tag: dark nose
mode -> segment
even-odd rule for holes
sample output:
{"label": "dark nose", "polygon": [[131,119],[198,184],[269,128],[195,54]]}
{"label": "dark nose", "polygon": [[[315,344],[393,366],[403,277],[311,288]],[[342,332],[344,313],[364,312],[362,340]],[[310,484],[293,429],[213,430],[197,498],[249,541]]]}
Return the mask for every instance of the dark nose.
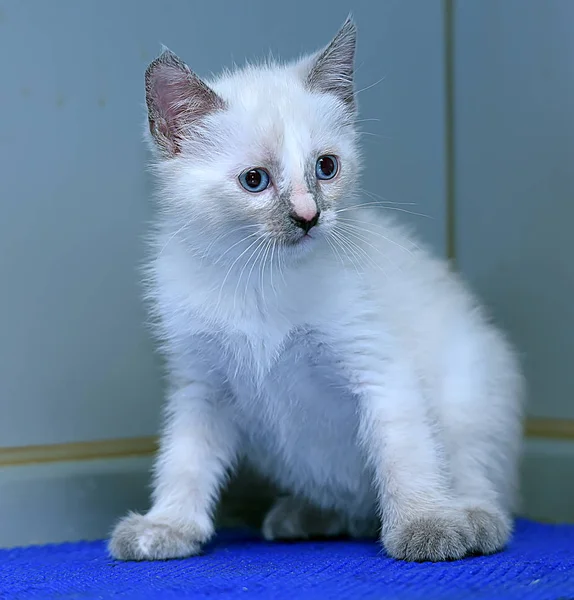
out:
{"label": "dark nose", "polygon": [[290,217],[292,221],[296,226],[300,228],[306,233],[308,233],[310,229],[317,225],[319,219],[320,213],[318,210],[311,219],[304,218],[294,213],[291,213]]}

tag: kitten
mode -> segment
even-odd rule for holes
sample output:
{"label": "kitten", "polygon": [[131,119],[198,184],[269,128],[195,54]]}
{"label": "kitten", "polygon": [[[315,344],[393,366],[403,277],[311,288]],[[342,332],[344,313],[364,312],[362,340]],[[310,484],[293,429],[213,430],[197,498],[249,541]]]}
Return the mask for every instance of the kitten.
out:
{"label": "kitten", "polygon": [[510,536],[521,432],[523,382],[514,352],[502,334],[490,324],[475,299],[448,266],[418,246],[378,208],[361,207],[356,197],[360,164],[353,79],[356,27],[350,19],[323,51],[293,63],[250,66],[205,83],[167,49],[146,71],[147,106],[160,208],[148,284],[170,377],[163,435],[155,467],[153,506],[146,515],[130,514],[117,524],[109,545],[112,556],[122,559],[163,559],[197,554],[214,533],[212,516],[222,487],[239,460],[246,460],[285,492],[263,521],[263,535],[268,539],[304,538],[319,535],[378,535],[389,556],[413,561],[457,559],[471,553],[492,553],[504,547]]}

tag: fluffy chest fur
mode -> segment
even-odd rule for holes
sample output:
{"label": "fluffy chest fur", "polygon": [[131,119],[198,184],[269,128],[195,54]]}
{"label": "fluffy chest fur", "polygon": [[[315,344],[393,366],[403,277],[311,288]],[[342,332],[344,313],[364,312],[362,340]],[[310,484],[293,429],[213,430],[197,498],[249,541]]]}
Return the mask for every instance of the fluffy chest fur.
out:
{"label": "fluffy chest fur", "polygon": [[357,437],[357,400],[350,389],[347,375],[341,367],[337,349],[331,342],[331,332],[350,323],[357,323],[356,335],[362,335],[361,327],[370,327],[363,317],[367,311],[372,293],[364,278],[344,268],[325,253],[295,271],[277,273],[275,283],[270,285],[268,273],[263,286],[253,285],[242,287],[237,275],[228,277],[222,292],[221,273],[212,280],[210,267],[191,260],[175,243],[160,259],[155,272],[162,282],[155,286],[156,304],[163,315],[161,339],[168,339],[173,369],[185,381],[201,361],[204,370],[214,372],[227,384],[221,400],[231,407],[234,421],[241,431],[243,455],[259,470],[286,489],[299,489],[323,506],[341,505],[352,512],[356,503],[358,513],[366,513],[365,502],[372,506],[371,477]]}
{"label": "fluffy chest fur", "polygon": [[366,461],[360,449],[357,437],[358,419],[356,398],[349,390],[346,374],[340,371],[336,352],[321,340],[321,333],[301,328],[291,331],[277,351],[269,369],[263,374],[257,366],[251,369],[244,366],[230,369],[229,375],[233,393],[234,413],[244,435],[245,453],[249,462],[285,489],[295,490],[312,496],[319,505],[330,507],[341,505],[352,508],[358,495],[363,503],[366,489],[370,487],[370,478],[366,478]]}

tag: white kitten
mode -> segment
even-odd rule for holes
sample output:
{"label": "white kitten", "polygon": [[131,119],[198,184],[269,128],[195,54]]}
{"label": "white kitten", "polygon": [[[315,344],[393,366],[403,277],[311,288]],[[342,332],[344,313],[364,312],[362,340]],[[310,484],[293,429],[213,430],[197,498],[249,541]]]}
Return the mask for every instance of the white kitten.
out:
{"label": "white kitten", "polygon": [[477,302],[446,265],[415,245],[382,211],[359,206],[355,197],[359,167],[353,73],[356,28],[349,19],[326,49],[295,64],[251,66],[205,84],[168,50],[146,70],[146,93],[161,208],[148,284],[170,373],[166,420],[156,467],[152,509],[145,515],[130,514],[116,526],[110,544],[111,553],[121,559],[161,559],[196,554],[214,532],[212,516],[222,485],[239,460],[247,460],[288,494],[277,502],[264,521],[263,534],[269,539],[341,534],[370,535],[378,531],[389,555],[408,560],[454,560],[473,552],[488,553],[502,549],[510,536],[521,432],[523,382],[512,348],[487,320]]}

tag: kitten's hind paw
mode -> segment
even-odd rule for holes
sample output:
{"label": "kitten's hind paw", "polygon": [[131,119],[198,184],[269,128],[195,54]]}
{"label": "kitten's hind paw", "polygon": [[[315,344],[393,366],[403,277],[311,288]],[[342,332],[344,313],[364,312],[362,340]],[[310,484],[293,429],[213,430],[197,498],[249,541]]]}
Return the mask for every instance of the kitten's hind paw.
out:
{"label": "kitten's hind paw", "polygon": [[509,540],[512,530],[512,519],[496,508],[489,508],[478,505],[475,507],[470,507],[466,509],[469,521],[474,533],[475,540],[473,552],[481,554],[492,554],[503,549]]}
{"label": "kitten's hind paw", "polygon": [[417,562],[430,561],[434,562],[461,559],[472,551],[475,543],[475,534],[464,511],[446,511],[422,515],[409,521],[390,528],[383,538],[383,544],[388,554],[393,558]]}
{"label": "kitten's hind paw", "polygon": [[202,544],[207,539],[191,527],[181,528],[136,513],[132,513],[119,522],[112,533],[108,546],[110,554],[116,559],[140,561],[147,560],[160,560],[189,557],[200,553]]}

